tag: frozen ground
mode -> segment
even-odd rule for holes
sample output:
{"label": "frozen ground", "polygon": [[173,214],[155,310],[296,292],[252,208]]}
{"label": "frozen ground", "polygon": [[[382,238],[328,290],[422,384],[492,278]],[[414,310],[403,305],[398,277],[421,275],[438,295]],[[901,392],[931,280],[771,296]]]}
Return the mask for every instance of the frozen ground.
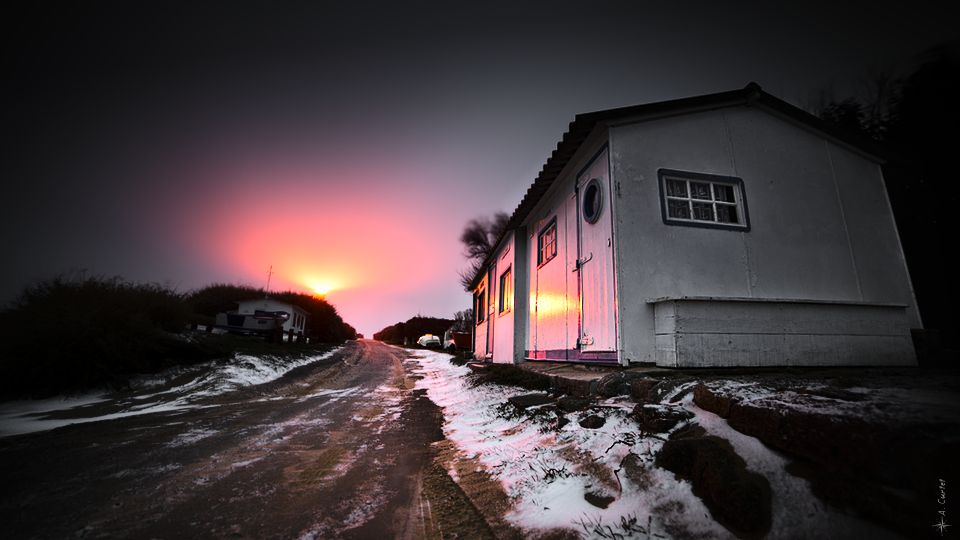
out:
{"label": "frozen ground", "polygon": [[[341,350],[324,361],[304,359],[299,370],[266,360],[243,358],[202,371],[177,372],[142,384],[127,396],[101,402],[99,397],[33,405],[32,415],[73,413],[73,425],[0,438],[0,521],[3,538],[434,538],[451,537],[490,538],[486,524],[443,471],[433,475],[433,442],[442,440],[440,411],[406,373],[402,361],[407,352],[372,341],[348,342]],[[169,408],[149,415],[141,412],[163,404]],[[172,402],[184,408],[169,411]],[[104,407],[116,413],[107,418]],[[53,411],[73,404],[74,409]]]}
{"label": "frozen ground", "polygon": [[[732,538],[688,482],[655,465],[670,437],[696,423],[707,434],[727,440],[749,469],[768,479],[772,493],[770,538],[888,538],[894,533],[841,511],[820,492],[846,488],[845,497],[872,492],[871,505],[892,500],[888,492],[847,480],[831,484],[834,470],[796,477],[791,458],[772,450],[768,436],[786,433],[775,429],[750,437],[738,423],[752,418],[711,412],[722,398],[817,419],[817,430],[837,423],[838,430],[813,442],[845,438],[845,418],[870,419],[857,433],[871,435],[876,427],[918,420],[956,426],[955,383],[933,379],[918,387],[888,371],[874,377],[722,376],[695,377],[681,372],[656,380],[655,411],[688,412],[690,417],[668,432],[642,431],[631,398],[624,396],[595,401],[577,412],[566,412],[552,403],[520,410],[507,400],[531,391],[477,380],[442,353],[401,349],[366,340],[345,345],[338,353],[290,362],[244,357],[138,380],[127,393],[0,404],[1,424],[9,436],[0,437],[0,517],[6,537],[24,537],[487,538]],[[712,406],[696,397],[708,386],[715,394]],[[931,522],[924,513],[917,529],[928,533]]]}
{"label": "frozen ground", "polygon": [[131,391],[115,393],[100,392],[74,396],[64,396],[41,400],[21,400],[0,403],[0,437],[50,430],[67,425],[101,421],[148,414],[192,409],[207,406],[203,401],[208,398],[221,395],[249,386],[262,384],[278,379],[293,369],[327,359],[337,352],[338,348],[322,354],[293,358],[236,354],[226,362],[210,362],[193,366],[171,369],[158,374],[143,376],[131,381]]}
{"label": "frozen ground", "polygon": [[[714,520],[702,501],[694,495],[689,482],[677,479],[673,473],[654,466],[655,457],[663,446],[666,435],[645,435],[629,413],[636,404],[624,397],[601,400],[585,411],[566,414],[571,421],[557,429],[555,408],[549,407],[550,414],[538,414],[535,407],[515,416],[502,406],[512,396],[531,393],[525,389],[494,384],[472,385],[468,368],[451,364],[447,355],[424,350],[408,361],[417,365],[414,371],[424,377],[417,383],[444,412],[444,435],[456,445],[463,459],[479,461],[502,485],[513,505],[505,518],[534,537],[562,527],[585,538],[730,538],[732,533]],[[683,407],[694,414],[693,421],[710,433],[728,439],[750,469],[767,477],[772,487],[773,528],[769,537],[813,538],[870,536],[883,539],[895,536],[862,520],[830,510],[812,494],[808,482],[785,471],[788,460],[755,439],[731,429],[724,419],[699,408],[692,400],[691,383],[680,386],[662,398],[662,406]],[[643,486],[627,479],[621,465],[629,452],[638,455],[644,468]],[[589,415],[600,415],[607,421],[598,429],[583,428],[578,422]]]}

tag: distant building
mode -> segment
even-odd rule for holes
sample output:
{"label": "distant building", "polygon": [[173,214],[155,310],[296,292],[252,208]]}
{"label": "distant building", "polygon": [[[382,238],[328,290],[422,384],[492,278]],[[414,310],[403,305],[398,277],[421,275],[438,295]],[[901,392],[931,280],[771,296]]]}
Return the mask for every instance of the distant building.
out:
{"label": "distant building", "polygon": [[510,219],[509,224],[472,286],[474,292],[476,357],[504,363],[531,360],[587,361],[626,364],[639,362],[676,367],[798,365],[915,365],[911,334],[921,323],[876,151],[868,143],[852,142],[822,121],[750,84],[742,90],[578,115]]}
{"label": "distant building", "polygon": [[286,333],[292,330],[294,334],[301,335],[305,334],[309,313],[305,310],[292,304],[269,298],[246,300],[238,302],[238,310],[231,312],[218,314],[216,320],[216,326],[237,332],[264,333],[276,330],[278,326]]}

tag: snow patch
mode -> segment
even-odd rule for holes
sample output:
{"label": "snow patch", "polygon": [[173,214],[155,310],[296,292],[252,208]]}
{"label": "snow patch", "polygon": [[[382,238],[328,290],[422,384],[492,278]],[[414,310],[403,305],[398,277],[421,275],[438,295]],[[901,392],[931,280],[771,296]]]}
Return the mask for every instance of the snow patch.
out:
{"label": "snow patch", "polygon": [[216,430],[202,429],[195,429],[182,433],[167,445],[169,447],[178,447],[187,446],[216,434]]}
{"label": "snow patch", "polygon": [[326,359],[339,351],[339,347],[325,353],[291,360],[270,356],[257,357],[246,355],[236,355],[228,362],[212,362],[187,368],[174,368],[157,375],[146,376],[134,380],[131,384],[135,391],[152,390],[189,375],[194,377],[187,382],[165,390],[144,393],[124,394],[88,394],[82,396],[8,402],[0,404],[0,437],[45,431],[69,425],[103,421],[141,415],[161,413],[175,413],[179,411],[217,406],[203,402],[208,398],[237,390],[248,386],[262,384],[278,379],[293,369]]}
{"label": "snow patch", "polygon": [[684,408],[695,414],[697,423],[709,433],[728,440],[736,452],[746,462],[748,469],[763,475],[770,483],[772,495],[772,531],[789,531],[798,538],[822,538],[835,537],[842,538],[867,537],[880,539],[897,537],[889,532],[867,522],[832,510],[813,495],[808,482],[787,472],[788,460],[766,446],[758,439],[741,433],[730,427],[724,419],[693,404],[692,395],[683,400]]}
{"label": "snow patch", "polygon": [[[653,458],[663,443],[658,439],[639,436],[638,426],[627,417],[628,403],[620,397],[602,401],[593,409],[568,416],[572,420],[560,430],[524,415],[515,420],[496,415],[496,410],[512,396],[531,393],[524,389],[493,384],[470,385],[468,367],[451,365],[448,354],[422,351],[407,361],[413,372],[424,377],[416,383],[444,412],[446,437],[468,458],[476,458],[492,476],[500,482],[514,505],[505,518],[527,531],[565,527],[593,537],[591,525],[638,524],[625,532],[623,537],[654,535],[669,537],[680,527],[685,534],[694,537],[728,538],[731,534],[712,520],[701,500],[692,494],[689,484],[675,479],[674,474],[653,468]],[[619,470],[623,459],[631,452],[638,455],[647,466],[652,483],[643,489],[630,483]],[[602,415],[606,421],[599,429],[582,428],[577,421],[590,414]],[[605,509],[595,506],[586,499],[587,493],[615,498]]]}

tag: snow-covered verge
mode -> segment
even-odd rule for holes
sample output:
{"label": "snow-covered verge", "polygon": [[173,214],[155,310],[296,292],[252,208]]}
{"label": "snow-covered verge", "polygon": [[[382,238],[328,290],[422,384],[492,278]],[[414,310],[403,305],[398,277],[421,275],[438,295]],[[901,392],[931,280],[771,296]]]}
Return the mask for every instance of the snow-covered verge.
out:
{"label": "snow-covered verge", "polygon": [[136,378],[131,383],[132,392],[116,393],[95,393],[73,396],[64,396],[40,400],[22,400],[0,403],[0,437],[48,430],[72,424],[86,423],[140,415],[205,407],[210,405],[204,401],[208,398],[225,394],[249,386],[262,384],[278,379],[293,369],[326,359],[339,351],[339,347],[322,354],[292,358],[236,354],[227,362],[210,362],[188,367],[175,368],[156,374]]}
{"label": "snow-covered verge", "polygon": [[[600,400],[584,411],[565,414],[570,421],[558,427],[556,409],[551,405],[532,407],[519,414],[505,404],[510,397],[531,393],[527,390],[490,383],[474,385],[468,368],[452,365],[447,354],[420,350],[410,361],[421,378],[417,383],[444,412],[446,437],[458,447],[464,459],[478,461],[501,485],[513,504],[505,519],[534,537],[560,527],[586,538],[733,538],[731,532],[717,522],[688,482],[654,465],[668,434],[652,435],[644,432],[630,413],[635,404],[624,396]],[[756,439],[733,430],[723,418],[699,408],[692,399],[692,383],[681,385],[661,398],[660,408],[683,408],[694,415],[688,423],[681,422],[672,432],[697,423],[710,435],[728,439],[749,470],[763,475],[770,482],[772,522],[769,538],[804,538],[869,535],[876,538],[892,538],[891,532],[831,509],[814,496],[807,481],[787,473],[788,460]],[[580,421],[593,414],[606,419],[601,428],[591,429],[580,425]],[[642,467],[627,471],[624,458],[633,453]]]}
{"label": "snow-covered verge", "polygon": [[[411,360],[419,365],[415,371],[424,377],[417,384],[445,413],[445,436],[460,448],[466,459],[477,458],[492,476],[500,481],[514,505],[506,519],[532,534],[549,529],[566,528],[591,538],[615,534],[640,538],[648,535],[723,538],[731,536],[724,528],[712,520],[706,506],[692,493],[690,483],[676,480],[673,474],[653,466],[653,461],[663,442],[660,438],[639,436],[637,424],[627,416],[633,405],[620,397],[599,402],[602,407],[569,415],[575,419],[558,430],[526,415],[512,419],[497,412],[509,397],[530,392],[520,388],[489,384],[473,386],[467,378],[469,368],[451,365],[447,354],[422,350]],[[630,481],[620,469],[622,461],[631,452],[640,457],[648,475],[644,489]],[[606,417],[603,427],[595,429],[582,428],[577,421],[592,413]],[[609,501],[605,509],[591,503],[587,499]]]}

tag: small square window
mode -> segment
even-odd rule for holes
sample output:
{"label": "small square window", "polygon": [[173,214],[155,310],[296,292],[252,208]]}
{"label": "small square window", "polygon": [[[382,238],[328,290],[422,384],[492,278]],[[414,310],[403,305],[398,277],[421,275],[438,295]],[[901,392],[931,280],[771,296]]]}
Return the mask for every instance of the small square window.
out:
{"label": "small square window", "polygon": [[660,179],[663,219],[668,224],[749,230],[742,180],[738,178],[662,169],[658,172]]}
{"label": "small square window", "polygon": [[540,233],[538,237],[538,266],[545,264],[554,258],[557,253],[557,230],[556,219],[554,218]]}
{"label": "small square window", "polygon": [[478,325],[485,321],[486,315],[486,290],[482,285],[474,295],[474,300],[476,323]]}
{"label": "small square window", "polygon": [[508,268],[500,277],[499,284],[499,303],[498,310],[500,314],[510,311],[513,306],[513,297],[512,274],[511,269]]}

